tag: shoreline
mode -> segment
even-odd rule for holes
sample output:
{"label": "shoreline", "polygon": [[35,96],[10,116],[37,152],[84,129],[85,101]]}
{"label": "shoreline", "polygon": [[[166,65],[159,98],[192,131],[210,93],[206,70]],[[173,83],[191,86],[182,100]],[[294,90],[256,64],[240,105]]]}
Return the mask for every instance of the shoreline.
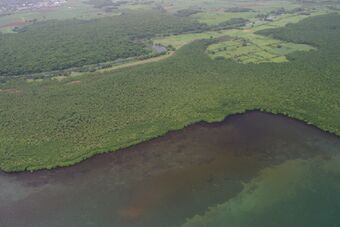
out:
{"label": "shoreline", "polygon": [[124,145],[117,149],[89,154],[81,157],[78,159],[68,163],[66,162],[63,164],[57,164],[52,167],[41,167],[34,168],[30,170],[19,170],[7,171],[0,169],[0,173],[7,174],[35,173],[39,172],[70,168],[94,158],[104,155],[112,154],[118,152],[124,152],[124,150],[129,149],[135,146],[141,145],[152,142],[153,140],[160,139],[169,135],[173,133],[177,133],[186,129],[188,129],[197,125],[203,125],[207,127],[213,127],[217,125],[225,123],[232,118],[248,114],[257,113],[265,114],[280,118],[288,119],[312,128],[324,134],[330,135],[336,138],[340,138],[340,136],[334,132],[318,127],[317,125],[295,117],[286,113],[277,113],[271,112],[260,108],[258,109],[246,110],[242,112],[238,112],[231,114],[227,115],[221,120],[217,119],[212,121],[202,120],[190,123],[178,129],[172,129],[168,130],[164,133],[153,137],[147,138],[143,140],[131,142],[130,145],[124,146]]}

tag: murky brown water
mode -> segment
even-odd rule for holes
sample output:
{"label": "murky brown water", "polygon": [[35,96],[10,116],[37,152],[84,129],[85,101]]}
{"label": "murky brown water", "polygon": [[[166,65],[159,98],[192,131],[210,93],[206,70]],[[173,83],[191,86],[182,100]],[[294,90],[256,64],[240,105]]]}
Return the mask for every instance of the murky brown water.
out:
{"label": "murky brown water", "polygon": [[340,139],[317,129],[287,118],[258,112],[229,117],[224,122],[211,124],[199,123],[184,129],[121,151],[97,156],[73,167],[33,173],[8,174],[0,173],[0,227],[77,226],[138,226],[153,227],[180,226],[188,218],[206,211],[208,207],[224,202],[238,194],[243,188],[243,183],[248,182],[258,174],[259,170],[288,160],[300,158],[309,158],[317,156],[327,157],[340,150]]}

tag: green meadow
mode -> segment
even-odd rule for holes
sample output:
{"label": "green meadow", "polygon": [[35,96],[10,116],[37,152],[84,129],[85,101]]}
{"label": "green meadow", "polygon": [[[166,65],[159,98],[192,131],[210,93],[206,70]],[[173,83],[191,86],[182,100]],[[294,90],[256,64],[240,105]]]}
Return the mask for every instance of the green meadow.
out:
{"label": "green meadow", "polygon": [[238,18],[249,19],[254,17],[254,16],[258,14],[255,12],[234,12],[236,13],[230,12],[220,12],[217,11],[213,12],[204,12],[196,14],[195,14],[191,17],[197,19],[200,23],[204,23],[210,25],[216,25],[222,22],[227,21],[231,19]]}
{"label": "green meadow", "polygon": [[286,56],[296,51],[308,51],[317,49],[309,45],[301,44],[297,44],[280,40],[275,39],[265,36],[257,35],[251,32],[246,31],[237,31],[232,33],[230,40],[217,43],[213,44],[208,47],[207,51],[210,56],[215,59],[219,57],[222,57],[226,59],[230,59],[242,63],[254,63],[277,62],[275,63],[287,62],[288,60]]}
{"label": "green meadow", "polygon": [[[221,38],[220,42],[209,45],[207,52],[212,59],[221,58],[230,59],[242,63],[258,63],[273,62],[278,63],[287,62],[288,60],[286,56],[296,51],[309,51],[317,49],[312,46],[304,44],[300,44],[277,39],[267,36],[263,36],[255,33],[258,31],[270,28],[276,28],[283,27],[290,23],[296,23],[304,19],[309,17],[309,15],[285,15],[277,18],[273,21],[267,22],[258,21],[253,24],[241,29],[237,29],[214,31],[199,33],[176,35],[154,39],[154,43],[158,43],[167,46],[172,46],[176,48],[179,48],[195,40]],[[327,12],[319,11],[311,15],[320,15]]]}

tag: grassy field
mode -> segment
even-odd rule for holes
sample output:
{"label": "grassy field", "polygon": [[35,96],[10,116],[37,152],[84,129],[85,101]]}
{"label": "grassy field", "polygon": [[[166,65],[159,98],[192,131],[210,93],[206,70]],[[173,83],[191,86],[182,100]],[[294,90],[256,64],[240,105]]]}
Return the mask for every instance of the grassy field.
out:
{"label": "grassy field", "polygon": [[280,40],[275,39],[268,37],[254,34],[250,31],[244,30],[236,31],[230,34],[232,38],[229,40],[210,45],[207,50],[209,55],[210,56],[215,59],[219,57],[222,57],[226,59],[231,59],[238,62],[243,63],[258,63],[273,62],[278,63],[287,62],[288,60],[286,56],[296,51],[308,51],[317,49],[309,45],[301,44],[297,44]]}
{"label": "grassy field", "polygon": [[155,2],[162,4],[167,11],[172,12],[183,9],[196,9],[200,8],[205,10],[216,11],[222,11],[229,8],[233,7],[250,8],[259,11],[266,11],[276,9],[280,7],[284,7],[289,9],[301,6],[300,4],[294,3],[291,1],[284,1],[286,0],[278,1],[256,1],[254,4],[254,1],[249,1],[221,0],[210,1],[202,0],[156,0]]}
{"label": "grassy field", "polygon": [[[69,0],[67,3],[59,7],[54,8],[19,12],[8,15],[0,16],[0,32],[7,33],[12,33],[15,26],[10,24],[24,21],[29,22],[34,20],[43,21],[53,19],[59,20],[72,19],[74,18],[87,20],[110,16],[119,15],[127,10],[149,10],[157,8],[164,10],[168,13],[175,14],[177,11],[191,9],[203,11],[190,17],[196,19],[200,22],[212,25],[220,23],[233,18],[240,18],[251,19],[259,14],[268,13],[279,8],[283,8],[287,10],[291,10],[302,6],[301,4],[290,1],[256,1],[256,4],[252,1],[219,0],[208,2],[204,0],[158,0],[150,2],[128,2],[122,2],[117,9],[105,11],[105,8],[96,7],[92,4],[86,3],[88,0]],[[225,10],[236,7],[243,9],[251,9],[251,12],[225,12]]]}
{"label": "grassy field", "polygon": [[292,14],[285,14],[277,17],[272,21],[267,22],[259,21],[255,21],[254,27],[251,28],[255,31],[255,32],[260,30],[276,28],[285,26],[288,24],[293,23],[297,23],[304,19],[308,18],[308,17],[321,15],[333,13],[337,13],[337,11],[330,10],[324,9],[320,9],[316,10],[313,10],[309,11],[310,15]]}
{"label": "grassy field", "polygon": [[[279,8],[283,8],[286,10],[291,10],[302,6],[300,5],[302,4],[294,3],[291,1],[256,1],[254,4],[254,1],[234,1],[231,0],[227,1],[219,1],[209,2],[209,4],[205,1],[201,2],[201,1],[195,2],[198,7],[196,8],[204,8],[203,12],[192,15],[191,17],[197,19],[199,22],[208,24],[209,25],[215,25],[228,20],[235,18],[241,18],[254,20],[255,17],[260,14],[266,14],[270,12]],[[190,0],[185,0],[186,4],[184,5],[188,8],[196,9],[193,5]],[[241,10],[244,9],[249,9],[249,12],[233,12],[229,10],[236,8]],[[182,6],[182,4],[177,4]]]}
{"label": "grassy field", "polygon": [[283,28],[261,31],[259,35],[264,35],[296,43],[308,43],[319,48],[314,51],[293,53],[288,55],[289,62],[278,64],[267,63],[263,64],[239,64],[232,61],[213,60],[205,52],[211,41],[196,41],[178,50],[175,55],[162,61],[126,68],[118,69],[113,72],[91,74],[58,80],[47,79],[37,83],[29,83],[24,79],[13,80],[0,85],[0,169],[7,171],[32,170],[71,165],[99,153],[117,150],[161,135],[171,130],[180,129],[189,124],[199,121],[219,121],[228,115],[254,109],[259,109],[275,113],[281,113],[317,126],[320,128],[340,135],[340,94],[339,55],[340,16],[335,14],[309,18],[296,24],[291,24]]}
{"label": "grassy field", "polygon": [[159,43],[165,46],[174,46],[175,48],[179,48],[195,40],[228,37],[228,38],[223,41],[210,45],[207,49],[208,55],[215,59],[222,57],[226,59],[231,59],[237,62],[244,63],[258,63],[273,62],[278,63],[287,62],[288,60],[286,56],[296,51],[306,51],[315,50],[315,47],[304,44],[299,44],[271,38],[271,37],[259,35],[255,32],[266,29],[283,27],[288,24],[292,23],[296,23],[311,16],[315,16],[329,13],[323,10],[318,10],[309,15],[291,14],[279,16],[272,21],[265,21],[255,20],[253,25],[249,25],[242,29],[225,30],[199,33],[185,34],[154,39],[154,43]]}
{"label": "grassy field", "polygon": [[174,35],[165,37],[155,38],[153,40],[154,43],[160,44],[164,46],[168,46],[170,45],[178,49],[182,47],[187,44],[196,40],[205,39],[216,38],[227,35],[229,31],[227,30],[225,31],[218,31],[199,33],[194,33],[178,35]]}
{"label": "grassy field", "polygon": [[[166,46],[171,45],[177,48],[179,48],[186,44],[187,44],[195,40],[211,38],[216,38],[228,35],[231,36],[237,36],[243,33],[238,30],[222,30],[220,31],[212,31],[200,33],[196,33],[177,35],[170,36],[153,39],[154,43],[159,43]],[[280,17],[271,22],[264,22],[258,20],[253,27],[249,26],[245,27],[244,29],[246,33],[253,33],[257,31],[266,29],[271,28],[275,28],[282,27],[290,23],[296,23],[308,17],[328,13],[323,11],[318,11],[317,13],[309,15],[292,15]]]}
{"label": "grassy field", "polygon": [[218,12],[206,12],[195,14],[191,17],[197,19],[200,23],[204,23],[210,25],[216,25],[222,22],[235,18],[240,18],[249,19],[254,18],[255,14],[256,15],[258,14],[255,12],[244,12],[234,13],[224,12],[220,12],[216,11]]}

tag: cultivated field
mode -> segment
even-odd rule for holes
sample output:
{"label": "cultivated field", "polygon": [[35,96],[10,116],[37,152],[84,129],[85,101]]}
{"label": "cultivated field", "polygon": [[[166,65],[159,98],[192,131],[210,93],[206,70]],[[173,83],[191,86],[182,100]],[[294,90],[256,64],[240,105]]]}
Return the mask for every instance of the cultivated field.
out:
{"label": "cultivated field", "polygon": [[154,39],[154,42],[167,46],[172,46],[176,48],[179,48],[195,40],[204,39],[214,39],[222,38],[222,41],[212,44],[207,48],[207,52],[213,59],[222,58],[233,60],[242,63],[260,63],[271,62],[280,63],[289,61],[286,56],[296,51],[306,51],[315,50],[316,48],[310,45],[294,43],[276,39],[267,36],[263,36],[255,33],[258,31],[266,29],[270,29],[283,27],[291,23],[296,23],[311,16],[315,16],[325,14],[330,12],[326,10],[320,10],[318,11],[311,11],[308,15],[294,14],[289,14],[281,15],[270,21],[264,21],[254,18],[248,18],[252,22],[247,26],[241,29],[231,29],[218,31],[208,32],[177,35]]}

